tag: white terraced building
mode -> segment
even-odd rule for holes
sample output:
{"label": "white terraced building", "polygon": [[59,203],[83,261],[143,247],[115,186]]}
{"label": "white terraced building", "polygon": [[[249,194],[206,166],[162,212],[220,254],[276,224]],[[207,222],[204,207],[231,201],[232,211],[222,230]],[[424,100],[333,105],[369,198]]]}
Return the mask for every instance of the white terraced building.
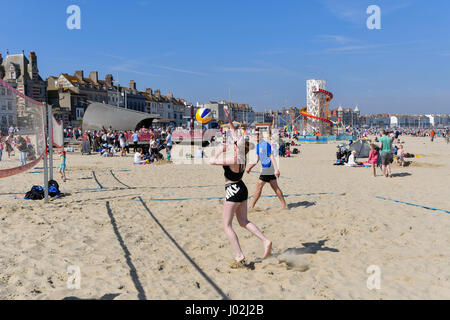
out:
{"label": "white terraced building", "polygon": [[0,129],[3,134],[7,133],[9,127],[17,127],[17,114],[16,97],[13,93],[2,86],[0,86]]}

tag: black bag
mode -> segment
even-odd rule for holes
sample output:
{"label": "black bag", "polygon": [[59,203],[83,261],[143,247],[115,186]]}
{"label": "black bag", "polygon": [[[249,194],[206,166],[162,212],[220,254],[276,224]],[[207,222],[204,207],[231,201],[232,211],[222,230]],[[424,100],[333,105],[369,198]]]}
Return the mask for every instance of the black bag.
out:
{"label": "black bag", "polygon": [[294,148],[292,153],[294,154],[298,154],[299,152],[297,148]]}
{"label": "black bag", "polygon": [[59,184],[54,180],[50,180],[48,183],[49,192],[49,196],[51,197],[55,197],[55,196],[60,194],[61,193],[59,188]]}
{"label": "black bag", "polygon": [[54,180],[49,180],[48,185],[48,187],[54,186],[59,192],[60,188],[59,190],[59,184]]}
{"label": "black bag", "polygon": [[24,198],[24,199],[31,200],[40,200],[44,199],[44,189],[40,186],[33,186],[30,191],[27,192]]}

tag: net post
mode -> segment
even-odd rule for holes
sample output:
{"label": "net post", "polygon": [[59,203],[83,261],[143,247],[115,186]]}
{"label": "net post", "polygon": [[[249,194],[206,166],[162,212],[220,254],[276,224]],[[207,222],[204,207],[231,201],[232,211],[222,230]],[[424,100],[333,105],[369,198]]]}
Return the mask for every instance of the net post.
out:
{"label": "net post", "polygon": [[45,124],[47,124],[47,130],[48,128],[48,121],[46,121],[47,117],[45,117],[45,113],[47,109],[47,104],[45,105],[44,116],[44,124],[45,140],[44,161],[44,203],[48,203],[49,196],[48,191],[48,152],[48,142],[49,144],[48,129],[46,132],[45,128]]}
{"label": "net post", "polygon": [[48,133],[49,141],[48,145],[49,149],[49,180],[53,180],[53,129],[52,110],[52,106],[48,104],[47,108],[48,112]]}

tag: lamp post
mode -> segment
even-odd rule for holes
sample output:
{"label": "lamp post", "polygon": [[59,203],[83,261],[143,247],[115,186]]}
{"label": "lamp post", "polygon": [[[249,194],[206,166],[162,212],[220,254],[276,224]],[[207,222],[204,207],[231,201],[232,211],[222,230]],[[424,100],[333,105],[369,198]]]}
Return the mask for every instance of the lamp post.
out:
{"label": "lamp post", "polygon": [[113,83],[117,83],[117,107],[120,107],[120,94],[119,92],[120,84],[118,80],[112,80]]}

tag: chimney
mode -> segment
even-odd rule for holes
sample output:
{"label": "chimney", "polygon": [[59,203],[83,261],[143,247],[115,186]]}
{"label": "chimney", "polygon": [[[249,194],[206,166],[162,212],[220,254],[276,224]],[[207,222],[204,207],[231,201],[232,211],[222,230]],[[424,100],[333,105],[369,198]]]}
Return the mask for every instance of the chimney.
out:
{"label": "chimney", "polygon": [[146,93],[151,96],[153,95],[153,92],[152,88],[146,88]]}
{"label": "chimney", "polygon": [[114,81],[112,74],[108,74],[105,76],[105,80],[108,86],[111,87],[113,83],[113,79]]}
{"label": "chimney", "polygon": [[29,71],[30,78],[34,80],[38,79],[38,75],[37,58],[35,52],[30,52],[29,55],[30,66],[28,67],[31,68]]}
{"label": "chimney", "polygon": [[95,83],[98,83],[98,72],[96,71],[92,71],[94,72],[90,72],[89,78]]}
{"label": "chimney", "polygon": [[155,89],[155,94],[153,94],[157,97],[160,97],[161,93],[159,89],[157,89],[156,91]]}
{"label": "chimney", "polygon": [[76,71],[75,72],[75,77],[76,77],[81,81],[83,81],[84,75],[84,74],[83,70],[78,70]]}
{"label": "chimney", "polygon": [[129,88],[133,90],[134,91],[136,91],[136,84],[134,80],[130,80],[129,84]]}
{"label": "chimney", "polygon": [[168,93],[167,96],[168,99],[173,99],[173,94],[172,93]]}

